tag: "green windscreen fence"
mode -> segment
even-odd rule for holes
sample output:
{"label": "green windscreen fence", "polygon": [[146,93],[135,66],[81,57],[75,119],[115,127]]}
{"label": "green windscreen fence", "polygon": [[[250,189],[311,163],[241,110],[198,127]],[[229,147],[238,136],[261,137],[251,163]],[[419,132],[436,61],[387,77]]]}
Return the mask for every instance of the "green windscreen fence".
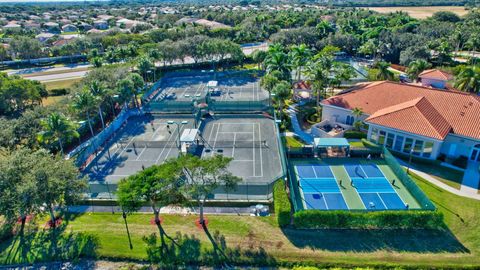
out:
{"label": "green windscreen fence", "polygon": [[180,113],[193,113],[194,111],[194,103],[191,101],[152,101],[147,104],[144,108],[146,111],[155,112]]}
{"label": "green windscreen fence", "polygon": [[269,100],[261,101],[220,101],[209,99],[209,109],[218,112],[229,112],[233,113],[238,112],[259,112],[268,111],[269,107]]}
{"label": "green windscreen fence", "polygon": [[436,209],[434,205],[418,186],[414,182],[408,175],[405,170],[398,162],[394,156],[385,148],[383,148],[383,155],[386,162],[398,178],[409,191],[411,194],[417,201],[420,205],[422,209],[427,210],[434,210]]}

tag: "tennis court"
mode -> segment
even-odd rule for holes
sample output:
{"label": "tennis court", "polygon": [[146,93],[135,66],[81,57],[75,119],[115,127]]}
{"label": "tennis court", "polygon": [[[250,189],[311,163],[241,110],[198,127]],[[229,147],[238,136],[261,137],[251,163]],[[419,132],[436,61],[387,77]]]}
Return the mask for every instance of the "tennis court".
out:
{"label": "tennis court", "polygon": [[[374,162],[363,161],[362,163],[350,162],[331,164],[324,162],[310,161],[308,162],[302,161],[300,162],[294,162],[293,166],[298,183],[299,190],[301,195],[302,203],[305,209],[336,210],[356,209],[377,210],[396,210],[409,209],[409,204],[416,206],[418,205],[398,181],[394,187],[395,180],[395,176],[388,172],[388,178],[383,171],[389,168],[384,166],[381,168]],[[402,198],[398,192],[401,188],[402,196],[407,198]]]}
{"label": "tennis court", "polygon": [[[137,117],[131,117],[123,127],[118,131],[85,172],[89,175],[92,182],[105,182],[109,184],[116,184],[122,179],[150,166],[163,163],[166,159],[170,158],[177,157],[179,153],[178,142],[178,132],[182,132],[186,128],[192,128],[194,124],[194,120],[190,115],[160,116],[145,115]],[[179,124],[177,129],[177,124],[168,124],[169,120]]]}
{"label": "tennis court", "polygon": [[228,169],[233,174],[242,178],[243,182],[254,183],[262,183],[269,184],[276,180],[281,174],[281,164],[278,144],[275,133],[275,124],[273,120],[268,118],[256,115],[225,115],[219,116],[215,115],[215,117],[206,119],[202,125],[202,135],[204,142],[204,147],[202,156],[206,157],[218,154],[234,158]]}
{"label": "tennis court", "polygon": [[[153,101],[154,103],[169,102],[194,102],[192,101],[204,102],[208,94],[214,101],[260,101],[268,99],[268,92],[260,87],[260,77],[250,73],[244,73],[232,74],[225,72],[221,72],[213,73],[209,72],[190,76],[178,76],[180,77],[171,76],[163,79],[160,90]],[[216,86],[212,87],[207,86],[210,81],[216,81]]]}

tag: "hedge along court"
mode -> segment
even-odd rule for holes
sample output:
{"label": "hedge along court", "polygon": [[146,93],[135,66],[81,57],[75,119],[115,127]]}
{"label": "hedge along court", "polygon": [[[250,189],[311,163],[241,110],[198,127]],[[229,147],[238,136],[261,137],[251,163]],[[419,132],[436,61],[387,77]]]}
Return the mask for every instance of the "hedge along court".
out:
{"label": "hedge along court", "polygon": [[435,208],[428,199],[418,188],[393,158],[389,156],[389,160],[383,158],[387,152],[375,158],[354,158],[344,157],[340,158],[306,159],[290,159],[290,180],[292,200],[296,211],[313,209],[320,210],[367,210],[371,211],[392,210],[431,210]]}

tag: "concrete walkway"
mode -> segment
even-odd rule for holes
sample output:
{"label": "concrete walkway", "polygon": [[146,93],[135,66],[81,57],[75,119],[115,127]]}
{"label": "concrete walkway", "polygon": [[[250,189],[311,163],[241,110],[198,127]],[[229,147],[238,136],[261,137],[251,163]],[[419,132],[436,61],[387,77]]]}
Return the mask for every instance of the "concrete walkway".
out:
{"label": "concrete walkway", "polygon": [[314,138],[311,134],[304,131],[301,127],[297,117],[297,113],[296,104],[295,104],[288,106],[287,112],[289,113],[291,120],[292,127],[296,135],[299,137],[308,144],[313,144],[314,140]]}
{"label": "concrete walkway", "polygon": [[[410,166],[410,171],[426,180],[431,183],[449,192],[459,196],[477,200],[480,200],[480,194],[475,193],[468,191],[463,190],[461,189],[459,190],[452,187],[436,179],[430,175],[421,171],[417,169],[413,166]],[[406,168],[408,167],[406,163],[400,159],[396,159],[400,164]]]}
{"label": "concrete walkway", "polygon": [[[78,206],[72,206],[68,207],[68,212],[73,213],[122,213],[121,207],[115,206],[110,206],[80,205]],[[204,207],[204,214],[212,214],[219,215],[217,214],[234,215],[250,215],[250,207]],[[160,212],[162,214],[181,214],[185,215],[196,214],[199,212],[197,207],[163,207]],[[136,212],[141,213],[154,213],[150,207],[142,207]]]}

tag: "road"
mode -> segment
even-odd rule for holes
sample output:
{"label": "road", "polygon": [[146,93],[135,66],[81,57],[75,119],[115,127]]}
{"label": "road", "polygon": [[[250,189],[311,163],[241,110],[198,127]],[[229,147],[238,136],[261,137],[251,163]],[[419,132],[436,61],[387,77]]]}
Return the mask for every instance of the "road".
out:
{"label": "road", "polygon": [[[58,67],[40,67],[7,71],[7,75],[19,75],[25,78],[42,82],[60,81],[81,78],[85,77],[92,65],[88,64],[79,64],[75,65],[70,65]],[[242,50],[246,56],[251,54],[256,50],[267,50],[268,46],[266,42],[255,46],[242,47]],[[186,57],[183,62],[179,60],[174,61],[171,65],[188,64],[194,63],[194,60],[190,57]],[[157,66],[162,66],[164,63],[156,63]]]}

